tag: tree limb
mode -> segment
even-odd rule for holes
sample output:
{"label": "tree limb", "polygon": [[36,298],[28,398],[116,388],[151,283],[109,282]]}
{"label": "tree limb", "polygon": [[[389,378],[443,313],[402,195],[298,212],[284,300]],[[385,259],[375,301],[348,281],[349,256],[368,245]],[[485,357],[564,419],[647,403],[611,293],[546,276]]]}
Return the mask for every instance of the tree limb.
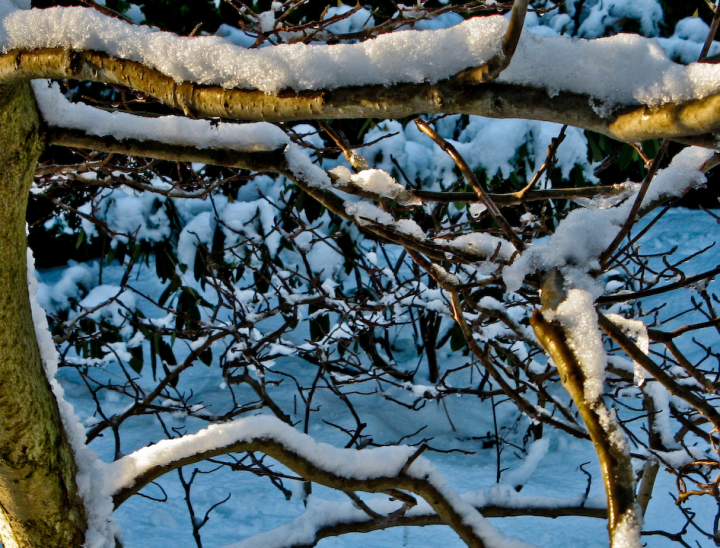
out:
{"label": "tree limb", "polygon": [[632,466],[630,456],[623,444],[617,441],[625,439],[619,425],[612,416],[601,396],[594,401],[587,399],[585,389],[586,375],[579,359],[569,344],[565,327],[558,320],[550,321],[544,316],[549,312],[554,313],[566,297],[562,278],[558,271],[554,269],[544,278],[542,298],[543,306],[542,311],[536,309],[530,321],[539,341],[550,355],[560,374],[562,384],[571,396],[586,426],[595,447],[602,472],[608,506],[608,524],[611,546],[615,546],[615,533],[624,521],[637,522],[635,491],[635,476]]}
{"label": "tree limb", "polygon": [[[397,527],[421,527],[444,524],[437,514],[428,512],[412,512],[395,518],[391,521],[377,521],[358,515],[356,519],[350,516],[339,519],[330,524],[324,523],[313,523],[302,514],[290,523],[282,525],[277,528],[266,532],[274,538],[290,539],[292,535],[282,535],[283,531],[290,528],[295,530],[299,527],[305,527],[315,528],[314,537],[311,542],[296,541],[292,542],[283,542],[269,546],[264,533],[252,536],[241,541],[240,546],[262,545],[268,548],[312,548],[324,539],[352,533],[365,533]],[[577,516],[603,519],[607,518],[607,511],[603,508],[590,508],[582,506],[534,507],[520,507],[514,508],[489,504],[474,507],[486,518],[515,517],[534,516],[554,519],[567,516]]]}
{"label": "tree limb", "polygon": [[[146,447],[116,462],[113,466],[119,483],[112,494],[116,507],[151,482],[173,470],[224,454],[252,451],[262,452],[281,463],[306,480],[342,491],[382,492],[397,489],[417,494],[427,501],[443,522],[453,528],[470,548],[483,548],[485,544],[476,528],[472,526],[468,511],[472,508],[453,494],[452,501],[446,496],[447,490],[438,481],[428,462],[423,460],[418,472],[412,472],[418,465],[417,461],[406,471],[402,470],[404,462],[400,460],[397,472],[388,475],[372,472],[372,465],[357,477],[343,477],[341,470],[348,470],[342,462],[375,459],[395,459],[402,454],[406,459],[412,454],[399,447],[396,455],[384,450],[341,450],[317,442],[273,417],[258,416],[223,425],[215,425],[196,434],[172,440],[166,440],[155,446]],[[379,469],[384,470],[389,466],[381,465]],[[319,459],[315,457],[320,453],[324,456]]]}
{"label": "tree limb", "polygon": [[720,94],[680,104],[667,104],[659,107],[631,106],[620,107],[605,117],[592,108],[590,96],[562,91],[551,98],[545,89],[498,83],[467,85],[452,79],[432,84],[401,84],[390,86],[377,85],[302,92],[285,92],[275,96],[252,90],[228,89],[185,82],[179,84],[169,77],[138,62],[115,58],[104,53],[48,48],[28,51],[14,50],[0,57],[0,84],[25,79],[47,78],[92,81],[125,86],[156,98],[168,105],[194,117],[214,117],[237,120],[274,122],[316,119],[367,118],[402,118],[419,114],[472,114],[495,118],[516,118],[550,121],[599,132],[621,141],[634,142],[650,139],[665,138],[717,149],[719,145],[712,133],[720,131]]}

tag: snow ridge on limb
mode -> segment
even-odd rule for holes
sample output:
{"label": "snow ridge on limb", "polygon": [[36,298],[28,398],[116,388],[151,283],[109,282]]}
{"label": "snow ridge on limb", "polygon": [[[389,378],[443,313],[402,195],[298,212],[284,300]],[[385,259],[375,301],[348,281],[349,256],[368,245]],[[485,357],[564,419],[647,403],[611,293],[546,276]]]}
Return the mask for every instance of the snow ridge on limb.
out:
{"label": "snow ridge on limb", "polygon": [[[295,519],[276,528],[261,532],[237,542],[227,545],[222,548],[251,548],[259,546],[266,548],[304,548],[316,545],[320,540],[353,532],[363,533],[397,527],[443,525],[442,521],[427,503],[420,501],[403,515],[384,522],[372,518],[350,501],[344,502],[323,500],[315,496],[309,496],[305,511]],[[486,491],[475,491],[464,493],[460,496],[486,517],[529,516],[557,517],[570,515],[606,519],[606,508],[582,504],[582,496],[565,499],[559,499],[524,495],[507,486],[497,485]],[[401,508],[402,503],[379,497],[363,501],[374,512],[381,515],[391,514]]]}
{"label": "snow ridge on limb", "polygon": [[217,36],[182,37],[145,26],[134,26],[89,8],[72,7],[12,11],[0,22],[0,47],[3,51],[54,48],[103,52],[116,58],[135,61],[159,71],[177,82],[190,82],[227,88],[255,89],[275,94],[284,89],[307,90],[378,84],[437,82],[470,67],[482,65],[498,52],[508,23],[503,16],[475,18],[453,28],[427,32],[405,31],[389,33],[358,44],[319,45],[287,44],[269,48],[245,49]]}
{"label": "snow ridge on limb", "polygon": [[[349,86],[388,85],[407,83],[439,82],[472,67],[481,67],[500,52],[508,23],[503,16],[475,17],[451,28],[431,31],[401,31],[385,34],[358,44],[319,45],[285,44],[270,48],[246,49],[217,36],[183,37],[148,27],[132,25],[89,8],[15,9],[10,0],[1,0],[0,46],[4,52],[60,48],[67,50],[103,52],[113,57],[137,62],[161,72],[175,81],[242,89],[253,89],[275,94],[284,89],[303,90],[326,90]],[[720,69],[717,65],[696,63],[686,66],[673,63],[655,40],[628,34],[593,40],[576,40],[566,37],[542,37],[523,32],[509,67],[498,77],[497,82],[584,94],[610,105],[656,105],[696,100],[720,92]]]}
{"label": "snow ridge on limb", "polygon": [[51,83],[46,80],[34,80],[32,83],[37,102],[44,120],[48,125],[73,130],[78,130],[101,137],[111,136],[119,140],[131,139],[140,140],[149,140],[204,149],[227,149],[246,152],[265,152],[278,150],[291,142],[283,130],[272,124],[263,122],[246,124],[213,124],[207,120],[194,120],[179,116],[143,117],[123,112],[108,112],[83,103],[71,103],[62,93],[57,83]]}
{"label": "snow ridge on limb", "polygon": [[591,294],[581,289],[566,289],[567,282],[556,267],[543,277],[542,309],[536,309],[530,321],[538,339],[558,369],[563,386],[571,396],[590,435],[600,464],[608,506],[608,526],[611,548],[641,548],[640,533],[643,524],[642,511],[636,501],[635,490],[635,477],[627,441],[615,416],[603,400],[603,380],[607,360],[600,336],[597,317]]}
{"label": "snow ridge on limb", "polygon": [[113,507],[111,497],[102,492],[104,484],[104,471],[103,464],[96,453],[86,445],[85,430],[73,407],[64,397],[65,391],[56,378],[58,367],[58,353],[49,330],[46,314],[37,299],[38,283],[35,274],[35,261],[32,251],[27,249],[28,290],[38,345],[45,372],[57,402],[63,424],[68,435],[68,440],[74,452],[78,473],[75,479],[79,493],[84,503],[88,522],[88,528],[85,534],[84,548],[112,548],[116,547],[115,538],[121,537],[121,530],[113,515]]}
{"label": "snow ridge on limb", "polygon": [[400,490],[414,493],[424,498],[447,525],[451,526],[470,548],[494,547],[527,548],[532,545],[505,536],[485,521],[475,508],[445,484],[445,480],[426,458],[418,456],[416,448],[405,446],[385,447],[359,450],[338,448],[315,440],[274,417],[259,415],[224,424],[215,424],[195,434],[160,442],[155,445],[143,448],[109,465],[105,494],[113,496],[116,506],[154,480],[172,470],[222,454],[233,452],[260,451],[280,462],[307,480],[343,491],[385,492],[389,490]]}

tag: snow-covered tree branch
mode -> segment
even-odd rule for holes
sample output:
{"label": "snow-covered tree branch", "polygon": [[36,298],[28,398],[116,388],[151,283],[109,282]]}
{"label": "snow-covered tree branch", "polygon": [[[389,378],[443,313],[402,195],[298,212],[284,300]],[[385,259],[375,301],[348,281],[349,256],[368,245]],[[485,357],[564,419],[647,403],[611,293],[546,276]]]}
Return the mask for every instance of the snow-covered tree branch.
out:
{"label": "snow-covered tree branch", "polygon": [[[656,44],[643,38],[598,40],[581,43],[562,38],[524,37],[513,65],[492,84],[482,84],[482,78],[470,76],[469,68],[485,66],[501,43],[504,18],[478,18],[447,31],[437,31],[430,42],[412,35],[382,37],[376,42],[335,47],[313,46],[301,54],[296,45],[248,52],[216,38],[175,37],[130,25],[86,8],[17,12],[5,18],[2,45],[7,53],[0,58],[0,83],[39,78],[73,79],[121,85],[156,98],[190,116],[273,122],[298,120],[382,117],[399,118],[423,113],[470,114],[502,118],[519,118],[552,121],[603,133],[616,139],[631,142],[657,138],[684,139],[710,134],[718,130],[717,110],[718,94],[712,83],[718,67],[699,63],[684,67],[663,58]],[[89,35],[76,36],[75,28],[93,28]],[[202,66],[189,60],[197,53],[203,59]],[[451,64],[444,55],[454,47]],[[273,70],[255,71],[265,65]]]}
{"label": "snow-covered tree branch", "polygon": [[[717,265],[712,249],[718,240],[714,200],[691,214],[674,207],[715,178],[720,122],[720,43],[714,41],[720,10],[709,3],[694,13],[659,0],[519,0],[508,2],[328,5],[321,12],[307,2],[148,0],[140,6],[120,1],[0,0],[0,412],[0,539],[6,548],[158,546],[183,529],[196,545],[310,547],[330,537],[361,532],[395,545],[394,531],[444,524],[470,547],[578,546],[600,533],[580,518],[605,518],[612,548],[640,548],[646,535],[684,546],[720,539],[719,455]],[[423,530],[421,544],[450,546],[458,539]],[[523,517],[531,526],[505,526],[506,519]],[[39,268],[27,252],[28,233]],[[672,501],[652,495],[671,490]]]}

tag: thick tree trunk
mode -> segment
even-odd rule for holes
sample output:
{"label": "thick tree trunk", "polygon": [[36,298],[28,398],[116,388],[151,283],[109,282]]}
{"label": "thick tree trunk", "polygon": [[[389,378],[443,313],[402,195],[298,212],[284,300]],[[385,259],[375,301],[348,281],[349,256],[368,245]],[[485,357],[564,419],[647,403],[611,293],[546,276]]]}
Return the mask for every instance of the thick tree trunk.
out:
{"label": "thick tree trunk", "polygon": [[44,146],[44,139],[34,98],[28,82],[0,87],[0,538],[5,548],[78,548],[83,546],[86,526],[84,507],[78,495],[75,481],[76,467],[73,453],[64,430],[57,404],[43,368],[35,335],[28,293],[27,278],[25,218],[29,190],[37,160]]}

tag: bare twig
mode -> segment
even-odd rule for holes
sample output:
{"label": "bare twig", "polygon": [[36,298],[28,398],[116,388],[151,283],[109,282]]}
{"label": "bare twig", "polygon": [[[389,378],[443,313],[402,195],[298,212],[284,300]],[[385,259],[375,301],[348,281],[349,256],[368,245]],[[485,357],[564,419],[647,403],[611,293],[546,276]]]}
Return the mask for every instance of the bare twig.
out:
{"label": "bare twig", "polygon": [[491,215],[503,232],[519,251],[524,250],[524,245],[518,236],[477,179],[477,178],[467,163],[457,151],[453,145],[444,139],[433,129],[420,118],[416,118],[415,122],[419,129],[428,136],[444,151],[451,157],[475,191],[478,197],[486,206]]}

